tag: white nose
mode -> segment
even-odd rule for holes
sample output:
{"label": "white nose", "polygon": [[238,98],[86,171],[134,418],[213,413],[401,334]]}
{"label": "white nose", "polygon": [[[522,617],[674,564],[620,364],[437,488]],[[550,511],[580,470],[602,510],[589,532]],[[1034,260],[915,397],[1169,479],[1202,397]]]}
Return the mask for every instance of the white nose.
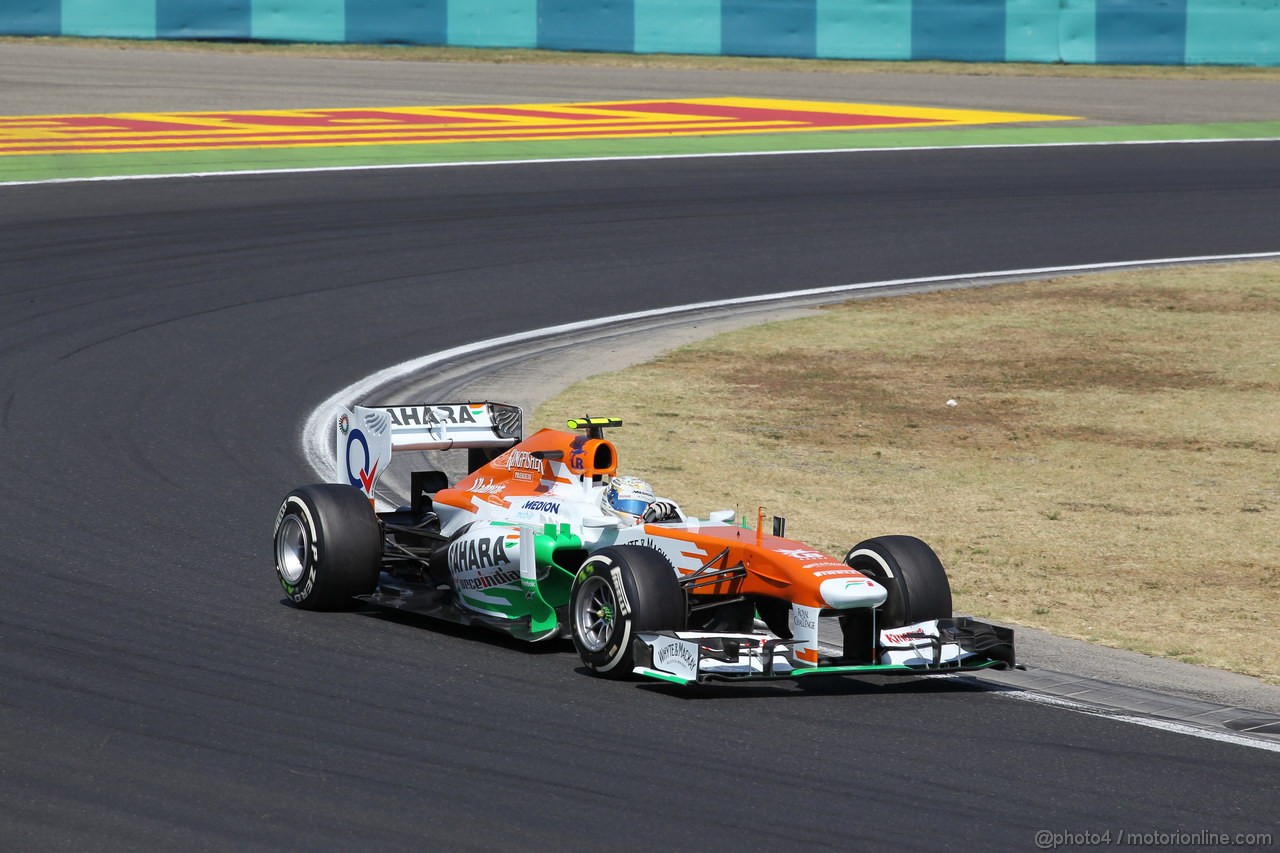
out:
{"label": "white nose", "polygon": [[823,581],[820,587],[820,594],[829,607],[843,609],[878,606],[884,602],[887,596],[887,590],[876,582],[867,578],[834,578]]}

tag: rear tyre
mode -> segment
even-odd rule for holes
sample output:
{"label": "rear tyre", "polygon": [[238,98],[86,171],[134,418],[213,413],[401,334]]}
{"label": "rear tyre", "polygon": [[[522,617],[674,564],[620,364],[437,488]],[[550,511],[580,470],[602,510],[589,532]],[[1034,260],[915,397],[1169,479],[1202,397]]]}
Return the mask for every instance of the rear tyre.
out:
{"label": "rear tyre", "polygon": [[285,593],[296,606],[310,610],[346,609],[356,605],[352,597],[373,592],[377,583],[383,547],[380,525],[369,501],[361,491],[350,486],[337,484],[314,484],[295,489],[285,498],[277,515],[273,537],[276,573]]}
{"label": "rear tyre", "polygon": [[630,677],[634,666],[632,641],[637,631],[683,630],[687,617],[686,599],[676,580],[674,568],[661,553],[643,546],[621,545],[602,549],[588,557],[577,573],[570,595],[570,618],[573,642],[583,662],[596,675],[618,679]]}
{"label": "rear tyre", "polygon": [[911,536],[894,535],[869,539],[854,546],[846,556],[844,562],[884,586],[888,592],[885,603],[877,609],[877,629],[882,630],[929,620],[952,617],[952,597],[945,569],[934,551],[921,540]]}

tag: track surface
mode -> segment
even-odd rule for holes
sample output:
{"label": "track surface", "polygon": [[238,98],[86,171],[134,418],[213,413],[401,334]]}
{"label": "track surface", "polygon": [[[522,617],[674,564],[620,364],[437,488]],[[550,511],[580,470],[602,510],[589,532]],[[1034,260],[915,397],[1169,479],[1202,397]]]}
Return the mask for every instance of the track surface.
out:
{"label": "track surface", "polygon": [[747,96],[886,103],[1081,115],[1101,124],[1238,122],[1280,119],[1280,82],[1272,79],[1238,81],[1181,79],[1175,71],[1164,78],[1131,80],[893,73],[826,73],[744,72],[649,68],[620,68],[321,59],[211,52],[180,52],[74,47],[0,42],[0,114],[95,113],[105,111],[262,109],[544,102],[602,99]]}
{"label": "track surface", "polygon": [[333,389],[391,363],[450,345],[573,319],[703,299],[884,278],[1148,257],[1275,250],[1280,145],[1240,144],[551,165],[9,188],[0,193],[0,436],[7,485],[0,495],[5,606],[0,625],[0,837],[18,848],[343,847],[750,850],[800,847],[1031,848],[1035,831],[1255,831],[1273,828],[1278,756],[1029,705],[941,681],[701,691],[609,683],[587,677],[566,645],[532,649],[482,634],[363,614],[305,614],[284,605],[269,568],[268,537],[278,498],[300,478],[299,419]]}

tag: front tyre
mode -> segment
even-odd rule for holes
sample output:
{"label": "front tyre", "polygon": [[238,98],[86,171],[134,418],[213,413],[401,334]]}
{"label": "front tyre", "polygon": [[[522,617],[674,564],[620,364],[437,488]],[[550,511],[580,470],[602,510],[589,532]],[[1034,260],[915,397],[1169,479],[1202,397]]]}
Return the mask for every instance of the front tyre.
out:
{"label": "front tyre", "polygon": [[952,616],[952,596],[945,569],[934,551],[922,540],[911,536],[893,535],[865,540],[852,548],[843,562],[884,586],[888,592],[886,602],[877,610],[877,627],[881,630]]}
{"label": "front tyre", "polygon": [[352,597],[373,592],[376,587],[383,548],[382,533],[373,509],[365,495],[353,487],[337,484],[315,484],[294,489],[284,500],[277,515],[273,540],[277,576],[287,596],[298,607],[310,610],[346,609],[354,605]]}
{"label": "front tyre", "polygon": [[623,545],[605,548],[591,555],[582,565],[575,578],[570,597],[570,616],[573,642],[583,662],[594,674],[611,678],[628,678],[633,670],[632,640],[638,631],[682,630],[686,624],[687,612],[685,595],[678,585],[673,567],[661,553],[643,546]]}

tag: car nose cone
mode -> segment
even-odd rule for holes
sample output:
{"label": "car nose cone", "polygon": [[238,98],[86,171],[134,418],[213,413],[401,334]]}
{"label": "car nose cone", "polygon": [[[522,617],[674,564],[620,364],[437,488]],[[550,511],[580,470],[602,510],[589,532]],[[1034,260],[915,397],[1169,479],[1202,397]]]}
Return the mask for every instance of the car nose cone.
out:
{"label": "car nose cone", "polygon": [[866,577],[846,578],[825,579],[820,586],[820,594],[828,606],[838,609],[873,607],[883,604],[887,596],[887,588]]}

